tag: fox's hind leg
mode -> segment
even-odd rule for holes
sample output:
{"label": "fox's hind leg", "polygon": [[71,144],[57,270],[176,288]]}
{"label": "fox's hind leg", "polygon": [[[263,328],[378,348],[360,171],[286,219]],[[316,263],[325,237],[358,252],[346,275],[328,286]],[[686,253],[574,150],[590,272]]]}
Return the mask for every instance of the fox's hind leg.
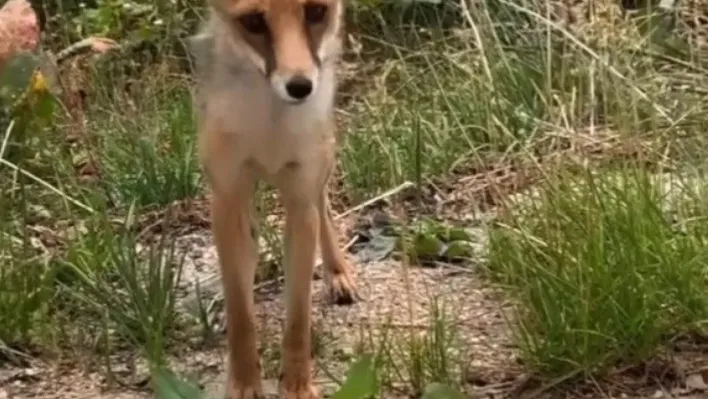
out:
{"label": "fox's hind leg", "polygon": [[351,304],[356,301],[358,297],[355,279],[351,264],[346,259],[342,250],[338,245],[336,233],[332,224],[331,212],[326,184],[319,198],[318,204],[320,227],[320,233],[319,238],[323,261],[325,281],[327,285],[330,298],[335,304],[342,305]]}

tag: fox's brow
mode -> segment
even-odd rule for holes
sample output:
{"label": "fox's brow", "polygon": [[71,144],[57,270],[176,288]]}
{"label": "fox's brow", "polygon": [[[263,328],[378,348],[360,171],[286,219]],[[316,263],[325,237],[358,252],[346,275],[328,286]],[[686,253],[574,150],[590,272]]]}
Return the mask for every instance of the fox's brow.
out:
{"label": "fox's brow", "polygon": [[328,7],[330,6],[330,2],[325,0],[307,0],[305,1],[304,1],[303,5],[308,5],[323,6]]}
{"label": "fox's brow", "polygon": [[242,0],[230,5],[228,9],[229,14],[233,16],[239,16],[247,14],[254,12],[261,12],[265,11],[261,1],[249,0]]}

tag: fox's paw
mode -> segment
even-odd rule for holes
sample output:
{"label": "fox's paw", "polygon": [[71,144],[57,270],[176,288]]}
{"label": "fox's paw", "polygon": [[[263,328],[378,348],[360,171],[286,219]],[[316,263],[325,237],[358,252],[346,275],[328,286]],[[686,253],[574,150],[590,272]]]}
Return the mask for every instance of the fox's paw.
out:
{"label": "fox's paw", "polygon": [[237,382],[229,381],[224,399],[260,399],[264,398],[263,391],[260,382],[249,384],[242,384]]}
{"label": "fox's paw", "polygon": [[339,268],[340,271],[332,273],[327,277],[327,284],[329,297],[335,305],[350,305],[360,299],[357,290],[355,277],[351,271],[349,266],[343,268]]}
{"label": "fox's paw", "polygon": [[281,386],[280,393],[281,399],[319,399],[319,393],[317,388],[310,379],[289,379],[286,377],[281,380]]}

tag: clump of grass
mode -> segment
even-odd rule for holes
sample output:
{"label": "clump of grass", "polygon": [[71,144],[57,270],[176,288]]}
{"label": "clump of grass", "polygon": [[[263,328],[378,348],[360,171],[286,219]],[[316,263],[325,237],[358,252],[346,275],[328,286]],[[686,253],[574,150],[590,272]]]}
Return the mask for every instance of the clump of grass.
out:
{"label": "clump of grass", "polygon": [[95,151],[103,169],[104,187],[108,187],[108,199],[123,207],[132,202],[141,207],[155,205],[162,206],[176,200],[197,196],[201,189],[201,176],[195,147],[196,139],[190,93],[187,86],[179,83],[166,88],[152,87],[140,88],[136,98],[126,99],[117,98],[109,99],[111,107],[102,109],[96,109],[92,115],[92,133],[97,143]]}
{"label": "clump of grass", "polygon": [[140,251],[134,233],[114,227],[105,219],[97,218],[92,232],[74,242],[63,263],[71,278],[64,286],[68,294],[75,299],[75,306],[91,316],[88,321],[98,323],[98,329],[109,335],[115,332],[120,339],[142,349],[149,361],[160,364],[164,359],[164,352],[170,340],[178,330],[178,314],[176,306],[176,289],[181,277],[181,260],[176,258],[173,243],[164,237]]}
{"label": "clump of grass", "polygon": [[10,196],[5,190],[0,190],[0,262],[0,362],[4,356],[14,360],[20,360],[16,357],[23,352],[32,352],[40,346],[48,346],[56,336],[57,330],[51,322],[53,309],[52,305],[57,293],[55,287],[56,270],[47,251],[41,245],[29,227],[32,223],[33,215],[29,208],[29,199],[31,192],[24,183],[24,179],[17,178],[14,187],[14,191]]}
{"label": "clump of grass", "polygon": [[434,300],[431,308],[430,321],[426,333],[421,336],[410,335],[404,347],[407,351],[404,360],[405,368],[414,392],[422,393],[427,385],[434,382],[438,382],[457,386],[459,382],[458,375],[460,363],[459,354],[459,345],[453,321],[438,301]]}
{"label": "clump of grass", "polygon": [[48,342],[53,335],[51,319],[52,302],[55,295],[54,278],[55,270],[46,257],[29,247],[21,237],[11,235],[9,231],[0,231],[0,360],[5,354],[11,358],[20,351],[28,350]]}
{"label": "clump of grass", "polygon": [[364,345],[369,345],[377,352],[375,357],[381,386],[391,389],[399,389],[403,387],[415,396],[421,395],[430,383],[442,383],[452,387],[460,388],[460,374],[463,362],[462,350],[454,317],[450,312],[450,306],[437,298],[432,298],[428,323],[423,330],[412,329],[401,333],[385,327],[379,334],[364,337],[368,342]]}
{"label": "clump of grass", "polygon": [[610,172],[589,173],[580,176],[556,175],[533,196],[526,199],[510,209],[500,225],[493,230],[490,239],[490,272],[501,282],[510,287],[510,291],[519,302],[518,313],[512,326],[526,365],[541,374],[556,376],[577,372],[601,372],[617,362],[642,361],[655,354],[657,350],[671,335],[695,329],[708,315],[707,281],[708,251],[702,243],[706,236],[681,233],[665,216],[663,189],[644,170],[628,168]]}

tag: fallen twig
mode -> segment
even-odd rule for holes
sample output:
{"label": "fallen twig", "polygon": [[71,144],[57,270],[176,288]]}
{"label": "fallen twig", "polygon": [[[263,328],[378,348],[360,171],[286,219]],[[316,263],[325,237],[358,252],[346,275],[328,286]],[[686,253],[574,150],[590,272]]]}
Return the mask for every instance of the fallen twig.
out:
{"label": "fallen twig", "polygon": [[92,208],[71,197],[46,181],[35,175],[4,159],[0,158],[0,164],[7,166],[16,171],[35,181],[43,186],[48,189],[64,198],[68,201],[77,206],[87,211],[93,215],[96,211]]}
{"label": "fallen twig", "polygon": [[383,199],[394,195],[399,192],[415,185],[415,183],[407,181],[400,185],[381,194],[364,202],[337,215],[333,218],[335,221],[341,219],[354,212],[358,211]]}
{"label": "fallen twig", "polygon": [[111,39],[99,37],[90,37],[72,44],[58,53],[56,57],[56,63],[59,64],[78,54],[90,51],[103,54],[115,48],[119,47],[119,44]]}

